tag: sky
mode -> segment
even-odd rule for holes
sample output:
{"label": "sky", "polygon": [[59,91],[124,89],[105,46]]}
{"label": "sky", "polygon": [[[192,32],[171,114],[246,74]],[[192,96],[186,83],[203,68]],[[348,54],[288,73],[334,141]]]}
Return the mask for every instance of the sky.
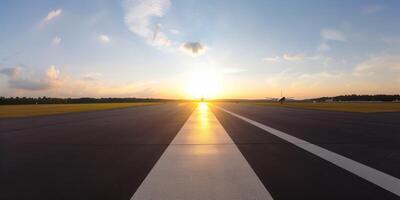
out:
{"label": "sky", "polygon": [[285,96],[299,99],[350,94],[400,94],[400,1],[394,0],[369,1],[365,0],[342,1],[322,0],[255,0],[251,1],[237,0],[90,0],[81,1],[52,0],[1,0],[0,9],[0,96],[103,97],[198,98],[253,98],[276,97]]}

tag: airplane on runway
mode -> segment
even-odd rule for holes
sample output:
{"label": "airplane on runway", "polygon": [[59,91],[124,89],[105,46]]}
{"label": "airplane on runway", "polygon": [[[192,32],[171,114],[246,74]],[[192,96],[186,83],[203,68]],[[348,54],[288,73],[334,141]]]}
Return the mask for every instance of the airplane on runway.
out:
{"label": "airplane on runway", "polygon": [[281,96],[279,98],[275,97],[265,97],[265,99],[267,99],[269,101],[280,102],[278,103],[283,104],[285,101],[290,100],[294,100],[294,97],[287,97],[283,96],[283,92],[281,88]]}

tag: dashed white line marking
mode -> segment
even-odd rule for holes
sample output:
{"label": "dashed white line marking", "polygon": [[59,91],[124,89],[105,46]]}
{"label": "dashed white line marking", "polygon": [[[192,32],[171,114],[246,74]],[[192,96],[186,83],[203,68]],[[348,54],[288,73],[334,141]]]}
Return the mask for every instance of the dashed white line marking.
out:
{"label": "dashed white line marking", "polygon": [[225,199],[229,200],[250,199],[272,199],[270,194],[245,159],[239,150],[206,104],[201,103],[189,118],[177,135],[145,179],[131,199],[161,199],[166,200],[171,199]]}
{"label": "dashed white line marking", "polygon": [[400,179],[355,161],[323,148],[303,140],[295,137],[288,134],[265,125],[229,111],[221,107],[217,107],[217,108],[230,114],[251,124],[268,132],[313,154],[338,166],[378,186],[399,196],[400,196]]}

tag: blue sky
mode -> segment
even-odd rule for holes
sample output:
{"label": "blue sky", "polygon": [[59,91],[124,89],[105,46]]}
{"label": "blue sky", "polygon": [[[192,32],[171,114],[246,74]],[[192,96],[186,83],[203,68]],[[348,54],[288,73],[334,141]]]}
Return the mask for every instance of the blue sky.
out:
{"label": "blue sky", "polygon": [[193,98],[201,92],[214,98],[256,98],[280,96],[281,88],[287,96],[302,98],[358,93],[368,94],[387,93],[400,93],[400,1],[389,1],[266,1],[220,0],[216,1],[172,0],[156,0],[144,1],[136,0],[108,1],[104,0],[90,1],[12,1],[4,0],[0,6],[0,96],[49,96],[70,97],[91,96],[95,97],[114,96],[125,96],[176,98]]}

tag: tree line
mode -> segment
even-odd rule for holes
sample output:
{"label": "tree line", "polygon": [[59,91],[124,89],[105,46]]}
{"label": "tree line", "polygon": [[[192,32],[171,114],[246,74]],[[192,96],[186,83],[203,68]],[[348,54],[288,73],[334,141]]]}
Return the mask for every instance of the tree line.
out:
{"label": "tree line", "polygon": [[141,102],[155,102],[170,101],[168,100],[163,99],[143,98],[91,98],[87,97],[83,98],[55,98],[49,97],[43,96],[45,97],[40,97],[36,98],[32,97],[0,97],[0,105],[8,105],[31,104],[68,104],[91,103],[120,103]]}
{"label": "tree line", "polygon": [[382,95],[384,94],[376,95],[359,95],[354,94],[350,95],[343,95],[332,97],[323,97],[311,99],[310,100],[319,102],[332,101],[378,101],[387,102],[400,101],[400,95]]}

